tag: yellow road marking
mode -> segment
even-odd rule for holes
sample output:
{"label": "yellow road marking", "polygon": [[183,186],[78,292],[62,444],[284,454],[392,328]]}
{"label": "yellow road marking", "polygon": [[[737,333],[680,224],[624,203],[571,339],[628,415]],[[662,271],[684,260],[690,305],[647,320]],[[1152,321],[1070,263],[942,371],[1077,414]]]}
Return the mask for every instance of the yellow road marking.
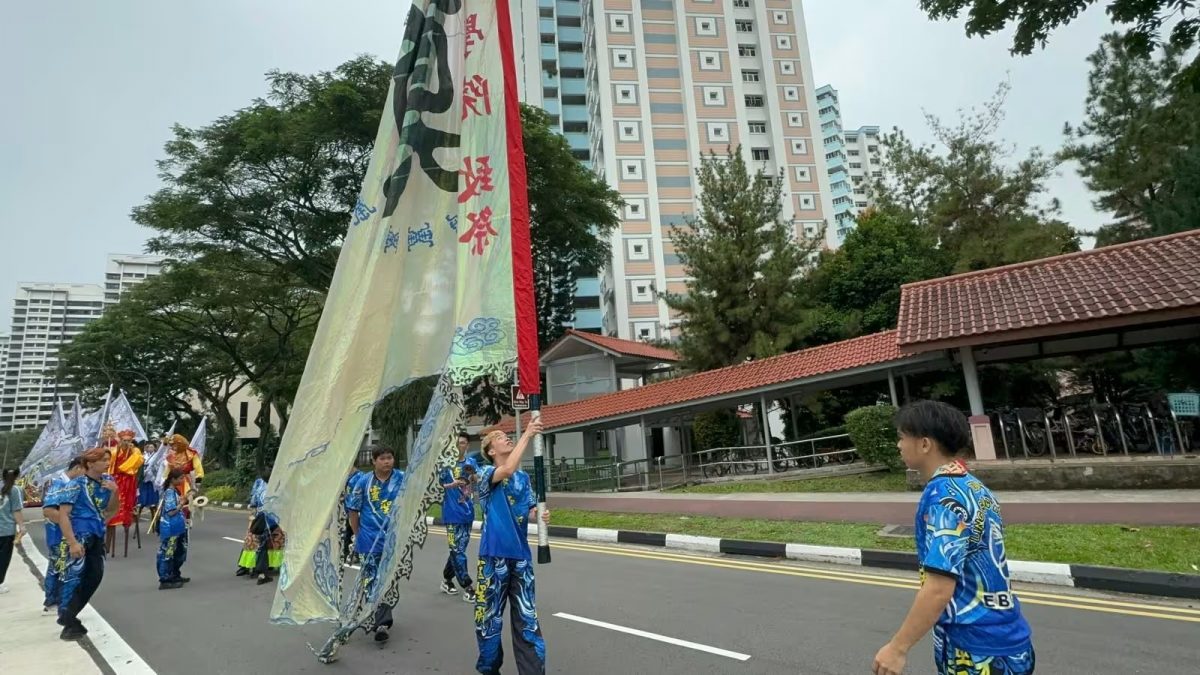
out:
{"label": "yellow road marking", "polygon": [[[619,545],[600,545],[572,540],[555,539],[554,548],[667,562],[681,563],[736,570],[904,589],[915,590],[919,587],[917,580],[862,573],[799,566],[762,563],[748,561],[626,548]],[[1133,616],[1200,623],[1200,610],[1179,607],[1028,591],[1020,591],[1018,595],[1022,603]],[[436,527],[430,530],[445,533]]]}

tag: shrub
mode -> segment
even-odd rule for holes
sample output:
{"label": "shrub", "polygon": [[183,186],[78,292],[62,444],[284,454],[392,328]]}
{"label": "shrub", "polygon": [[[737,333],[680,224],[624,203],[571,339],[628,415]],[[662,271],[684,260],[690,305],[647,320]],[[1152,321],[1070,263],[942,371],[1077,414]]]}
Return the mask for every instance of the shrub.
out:
{"label": "shrub", "polygon": [[693,432],[697,450],[703,451],[714,448],[733,447],[741,444],[741,435],[737,417],[732,411],[726,410],[697,414],[693,423]]}
{"label": "shrub", "polygon": [[211,471],[206,472],[203,482],[205,487],[227,486],[238,487],[238,479],[236,470],[231,468]]}
{"label": "shrub", "polygon": [[219,485],[206,489],[203,493],[213,502],[233,501],[237,498],[238,490],[234,486],[228,485]]}
{"label": "shrub", "polygon": [[897,437],[892,421],[897,410],[891,406],[867,406],[853,410],[846,415],[845,422],[847,432],[859,455],[868,463],[886,466],[889,470],[899,470],[903,464],[896,447]]}

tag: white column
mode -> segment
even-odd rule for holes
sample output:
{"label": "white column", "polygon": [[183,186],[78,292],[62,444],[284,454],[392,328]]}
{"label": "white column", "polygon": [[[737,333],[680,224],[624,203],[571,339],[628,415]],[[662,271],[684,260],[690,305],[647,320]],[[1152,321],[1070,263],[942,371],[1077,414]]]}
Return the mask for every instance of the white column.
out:
{"label": "white column", "polygon": [[764,443],[766,451],[768,470],[769,475],[774,473],[773,460],[773,455],[771,443],[771,436],[768,409],[768,403],[765,395],[760,395],[761,421]]}
{"label": "white column", "polygon": [[898,399],[896,383],[894,375],[891,369],[887,371],[889,390],[893,407],[899,407],[899,399]]}
{"label": "white column", "polygon": [[971,415],[984,415],[984,407],[978,377],[976,364],[972,349],[967,345],[959,349],[965,383],[969,401]]}

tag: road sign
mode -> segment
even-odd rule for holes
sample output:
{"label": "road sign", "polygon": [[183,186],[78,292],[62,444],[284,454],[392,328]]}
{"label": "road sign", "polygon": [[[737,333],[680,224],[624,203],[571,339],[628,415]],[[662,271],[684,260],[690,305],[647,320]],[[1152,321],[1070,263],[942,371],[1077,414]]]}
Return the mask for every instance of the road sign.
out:
{"label": "road sign", "polygon": [[528,395],[520,391],[518,385],[513,385],[512,387],[511,394],[512,406],[514,410],[528,410],[530,407],[530,401]]}

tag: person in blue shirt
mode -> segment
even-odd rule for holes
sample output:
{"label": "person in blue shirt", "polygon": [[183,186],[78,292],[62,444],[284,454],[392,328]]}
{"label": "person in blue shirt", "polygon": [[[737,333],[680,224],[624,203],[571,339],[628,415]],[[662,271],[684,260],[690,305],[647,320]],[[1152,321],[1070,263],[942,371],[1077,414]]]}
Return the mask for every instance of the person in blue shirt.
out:
{"label": "person in blue shirt", "polygon": [[[360,556],[361,564],[359,579],[368,597],[375,593],[378,585],[388,581],[380,578],[380,564],[391,519],[390,513],[402,490],[405,473],[395,469],[394,450],[383,446],[373,446],[371,452],[374,471],[354,481],[352,489],[346,503],[349,525],[355,536],[355,552]],[[375,613],[375,641],[381,643],[389,639],[389,629],[393,626],[392,607],[380,600]]]}
{"label": "person in blue shirt", "polygon": [[156,558],[159,581],[159,590],[169,590],[181,588],[189,579],[181,576],[181,568],[186,559],[187,545],[187,525],[183,510],[187,503],[187,496],[179,496],[186,474],[179,469],[172,469],[162,487],[162,510],[157,522],[157,527],[160,538],[160,547]]}
{"label": "person in blue shirt", "polygon": [[57,501],[59,514],[58,522],[67,545],[68,559],[61,579],[58,615],[58,624],[64,627],[59,638],[69,641],[81,640],[88,631],[77,618],[103,580],[105,555],[104,546],[106,523],[118,510],[120,500],[115,483],[104,472],[108,467],[112,451],[102,448],[94,448],[82,454],[83,475],[72,480],[62,487]]}
{"label": "person in blue shirt", "polygon": [[[348,564],[358,564],[357,555],[353,552],[354,534],[347,521],[341,531],[342,553],[342,560]],[[366,476],[367,472],[358,470],[356,466],[352,463],[342,495],[342,505],[344,510],[356,482]]]}
{"label": "person in blue shirt", "polygon": [[254,575],[259,586],[272,581],[271,570],[278,571],[282,565],[283,549],[286,543],[286,534],[279,524],[278,517],[266,508],[269,469],[257,478],[252,487],[249,502],[252,513],[247,533],[243,541],[243,550],[239,558],[237,576]]}
{"label": "person in blue shirt", "polygon": [[876,675],[901,675],[910,649],[933,629],[934,659],[938,675],[1027,675],[1034,672],[1035,658],[1030,628],[1022,614],[1019,601],[1010,587],[1002,520],[996,497],[954,457],[970,443],[970,429],[963,413],[941,402],[921,401],[903,407],[895,417],[900,455],[909,469],[917,470],[927,483],[916,511],[916,549],[921,572],[921,588],[899,631],[876,653],[873,670]]}
{"label": "person in blue shirt", "polygon": [[442,593],[455,596],[458,592],[453,583],[456,578],[463,591],[462,598],[464,602],[474,602],[474,589],[467,563],[466,549],[470,540],[475,513],[475,505],[473,491],[473,478],[479,467],[475,460],[465,456],[471,440],[468,434],[462,433],[457,435],[458,460],[454,465],[441,468],[439,479],[444,489],[442,508],[442,519],[447,531],[449,553],[443,571]]}
{"label": "person in blue shirt", "polygon": [[62,531],[58,523],[59,514],[57,504],[61,494],[61,488],[74,479],[83,475],[82,460],[78,456],[70,461],[63,477],[54,479],[46,492],[46,496],[43,502],[44,529],[48,554],[48,562],[44,582],[45,599],[42,613],[47,614],[58,605],[61,577],[65,569],[68,556],[66,543],[62,535]]}
{"label": "person in blue shirt", "polygon": [[[483,516],[481,529],[475,601],[475,623],[479,654],[476,666],[478,672],[488,674],[499,673],[503,661],[502,632],[505,606],[510,602],[514,655],[519,675],[545,674],[545,646],[536,612],[533,564],[528,539],[528,525],[536,502],[528,475],[519,469],[523,454],[542,427],[541,422],[531,422],[515,447],[505,432],[493,431],[482,440],[482,451],[492,465],[480,468],[476,480],[476,489]],[[549,522],[548,509],[544,519]]]}

